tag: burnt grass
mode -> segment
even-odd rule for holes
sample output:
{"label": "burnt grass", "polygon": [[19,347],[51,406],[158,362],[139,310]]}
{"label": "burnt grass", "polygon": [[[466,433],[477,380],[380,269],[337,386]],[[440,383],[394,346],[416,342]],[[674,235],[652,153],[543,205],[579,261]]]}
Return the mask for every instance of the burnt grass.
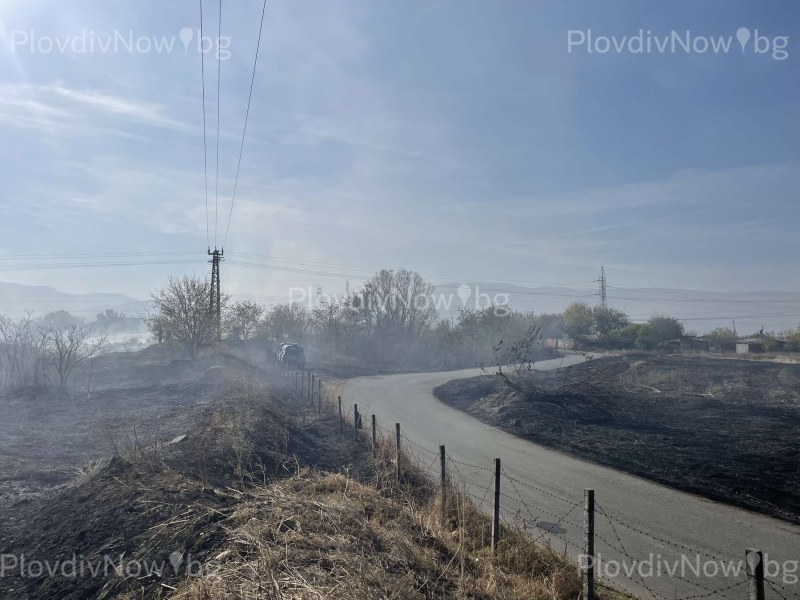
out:
{"label": "burnt grass", "polygon": [[718,359],[698,355],[684,356],[629,355],[597,359],[559,370],[528,372],[518,386],[496,374],[451,381],[433,390],[437,398],[492,425],[545,446],[686,491],[800,524],[800,365],[757,361]]}
{"label": "burnt grass", "polygon": [[[25,389],[0,398],[3,415],[0,432],[0,555],[27,556],[30,570],[14,565],[0,579],[0,598],[158,598],[168,596],[184,578],[183,572],[173,571],[169,557],[175,552],[204,564],[212,562],[227,534],[227,519],[253,488],[296,475],[303,467],[338,472],[343,464],[357,477],[364,464],[344,440],[333,417],[314,418],[289,392],[248,361],[223,351],[191,362],[165,355],[163,349],[155,348],[131,355],[107,355],[97,360],[90,373],[82,372],[69,392],[46,388]],[[53,576],[30,569],[30,564],[45,560],[56,570],[73,561],[86,569],[76,575],[70,568]],[[130,563],[163,566],[158,573],[116,573],[113,567]]]}

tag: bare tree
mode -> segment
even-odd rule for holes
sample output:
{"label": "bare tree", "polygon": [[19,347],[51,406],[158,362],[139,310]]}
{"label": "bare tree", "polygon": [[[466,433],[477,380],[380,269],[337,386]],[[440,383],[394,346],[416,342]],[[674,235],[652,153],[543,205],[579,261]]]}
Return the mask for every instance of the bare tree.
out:
{"label": "bare tree", "polygon": [[[184,346],[191,360],[196,360],[200,348],[213,334],[215,327],[215,316],[210,313],[210,282],[193,276],[171,277],[166,287],[152,295],[151,299],[158,312],[144,317],[146,325],[156,338],[177,340]],[[224,296],[221,300],[224,307],[227,300]]]}
{"label": "bare tree", "polygon": [[382,270],[367,283],[363,294],[365,303],[375,329],[385,335],[392,337],[409,338],[427,331],[436,323],[437,313],[433,297],[433,288],[417,273],[403,269],[399,270]]}
{"label": "bare tree", "polygon": [[[496,369],[496,375],[502,378],[511,387],[519,391],[524,388],[526,373],[532,370],[535,362],[535,350],[540,346],[541,334],[540,330],[535,324],[531,324],[525,330],[521,337],[510,343],[506,343],[501,339],[494,348],[494,356],[493,365]],[[504,370],[504,365],[512,373],[510,378]]]}
{"label": "bare tree", "polygon": [[235,337],[241,339],[248,339],[254,335],[264,314],[264,308],[260,305],[254,302],[248,301],[235,302],[223,315],[223,325],[224,329],[229,336]]}
{"label": "bare tree", "polygon": [[20,319],[14,320],[0,315],[0,388],[11,389],[42,382],[44,377],[43,364],[43,337],[35,319],[28,315]]}
{"label": "bare tree", "polygon": [[275,341],[281,341],[291,339],[295,341],[301,340],[306,332],[310,319],[308,310],[304,305],[298,302],[275,305],[269,312],[264,320],[262,325],[266,336]]}
{"label": "bare tree", "polygon": [[316,331],[320,334],[325,342],[331,344],[335,350],[349,326],[354,322],[357,314],[355,309],[350,304],[348,299],[323,298],[318,305],[311,312],[311,322]]}
{"label": "bare tree", "polygon": [[62,388],[66,387],[70,376],[77,365],[95,356],[104,348],[106,340],[104,336],[94,340],[90,339],[92,334],[91,328],[78,324],[73,324],[60,327],[51,326],[45,330],[44,338],[45,342],[45,352],[52,362],[55,369],[59,376],[60,384]]}

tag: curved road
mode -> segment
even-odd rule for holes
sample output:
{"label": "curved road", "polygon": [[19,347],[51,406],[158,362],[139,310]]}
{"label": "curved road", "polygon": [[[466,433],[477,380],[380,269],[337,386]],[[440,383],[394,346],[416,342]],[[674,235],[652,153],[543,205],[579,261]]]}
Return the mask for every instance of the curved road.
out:
{"label": "curved road", "polygon": [[[792,579],[798,575],[796,561],[800,560],[800,528],[782,521],[671,489],[612,469],[576,459],[503,432],[442,403],[432,395],[433,388],[452,379],[480,375],[477,369],[451,372],[362,377],[345,382],[342,401],[348,406],[357,403],[362,414],[375,414],[380,427],[392,431],[396,421],[422,463],[438,476],[438,446],[443,443],[456,464],[449,463],[450,476],[461,474],[471,493],[490,511],[494,457],[502,458],[503,471],[518,482],[501,479],[503,512],[506,519],[524,519],[533,535],[549,540],[553,548],[577,560],[582,541],[582,500],[584,488],[595,488],[596,502],[610,518],[597,511],[595,552],[600,561],[598,577],[639,595],[673,600],[692,597],[743,599],[747,597],[743,561],[745,547],[757,547],[767,553],[767,576],[780,585],[776,592],[767,584],[767,600],[800,597],[800,586]],[[538,369],[553,369],[583,361],[578,355],[535,364]],[[717,594],[711,592],[734,586]]]}

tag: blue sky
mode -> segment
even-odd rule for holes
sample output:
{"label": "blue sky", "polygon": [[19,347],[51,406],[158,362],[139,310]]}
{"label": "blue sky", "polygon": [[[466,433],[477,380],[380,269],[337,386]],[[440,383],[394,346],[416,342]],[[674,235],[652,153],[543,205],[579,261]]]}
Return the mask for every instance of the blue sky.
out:
{"label": "blue sky", "polygon": [[[234,292],[277,296],[293,285],[321,285],[334,292],[375,268],[408,266],[441,281],[484,280],[591,285],[603,264],[614,286],[712,290],[800,290],[798,239],[800,160],[800,6],[795,2],[562,2],[269,0],[235,207],[232,215],[223,282]],[[0,280],[51,285],[69,292],[111,291],[144,297],[172,272],[205,272],[206,229],[200,54],[176,39],[181,28],[199,29],[198,2],[0,0],[0,251],[6,257]],[[222,36],[230,39],[230,56],[221,66],[218,245],[225,235],[262,2],[223,0]],[[568,49],[569,31],[621,38],[640,33],[730,37],[742,26],[753,34],[743,52],[735,38],[729,53],[588,53],[585,46]],[[45,51],[48,43],[116,33],[173,40],[172,52]],[[91,262],[108,253],[168,253],[187,253],[118,258],[118,262],[195,260],[184,264],[125,265],[97,268],[7,270],[7,264],[44,265],[52,258],[14,259],[13,254],[87,254],[69,260]],[[215,196],[216,60],[205,55],[212,246]],[[757,31],[767,46],[787,35],[786,60],[753,51]],[[218,4],[204,0],[206,34],[216,36]],[[243,255],[260,264],[287,265],[315,273],[247,267]]]}

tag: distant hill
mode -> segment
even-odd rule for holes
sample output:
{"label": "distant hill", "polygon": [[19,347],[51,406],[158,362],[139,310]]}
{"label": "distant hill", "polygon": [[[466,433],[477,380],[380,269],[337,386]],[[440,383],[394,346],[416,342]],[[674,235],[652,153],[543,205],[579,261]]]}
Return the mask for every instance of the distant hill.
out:
{"label": "distant hill", "polygon": [[105,293],[72,294],[61,292],[49,286],[34,286],[12,283],[0,282],[0,314],[16,318],[30,311],[35,317],[59,310],[65,310],[74,315],[91,320],[100,312],[112,308],[129,316],[134,317],[145,311],[149,305],[148,301],[139,300],[122,294]]}

